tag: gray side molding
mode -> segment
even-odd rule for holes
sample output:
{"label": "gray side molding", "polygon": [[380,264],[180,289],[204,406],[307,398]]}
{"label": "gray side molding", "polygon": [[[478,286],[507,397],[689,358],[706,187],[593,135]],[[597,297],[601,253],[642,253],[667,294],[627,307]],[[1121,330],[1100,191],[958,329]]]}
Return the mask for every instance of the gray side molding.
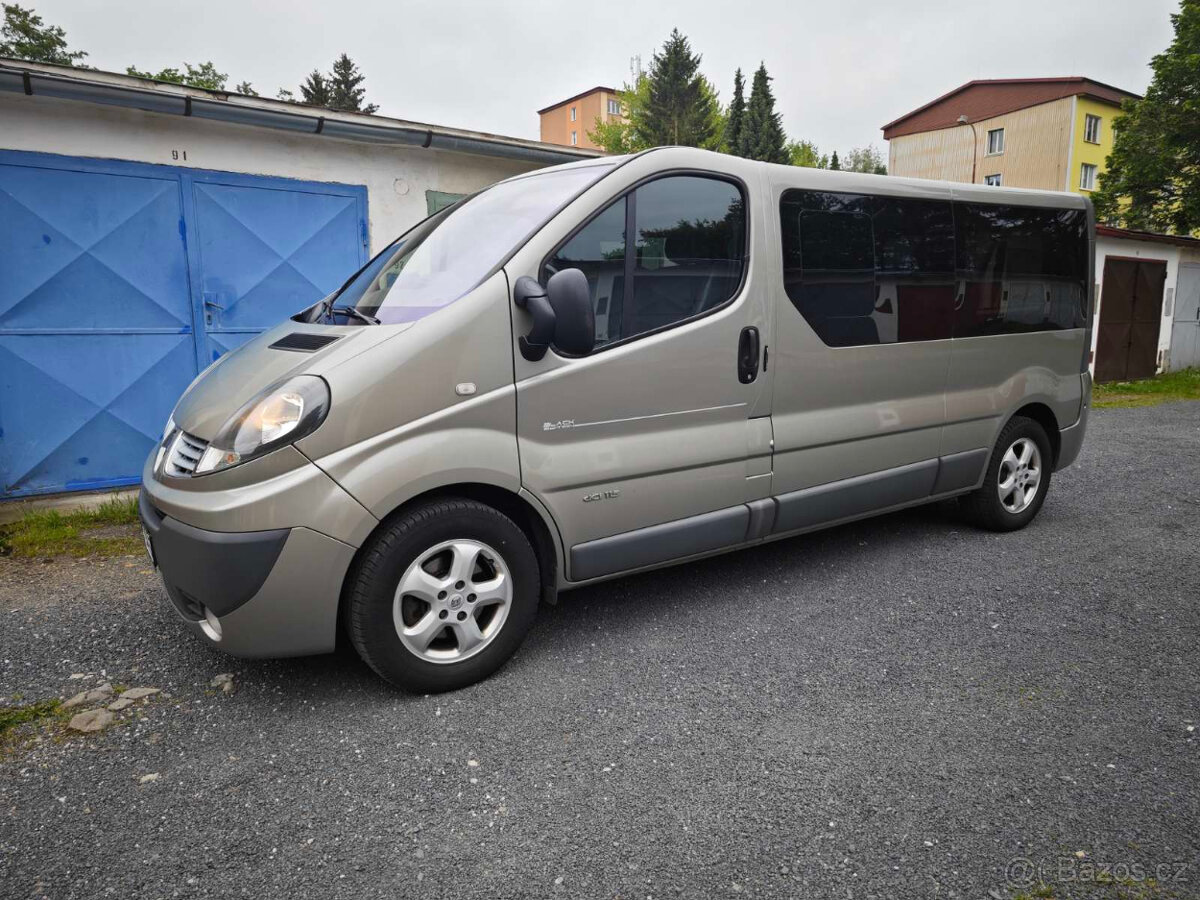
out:
{"label": "gray side molding", "polygon": [[785,494],[778,497],[778,511],[773,532],[777,534],[818,525],[924,499],[930,496],[939,468],[938,459],[932,459]]}
{"label": "gray side molding", "polygon": [[980,482],[990,453],[987,449],[982,448],[941,457],[939,470],[932,493],[939,494],[976,487]]}
{"label": "gray side molding", "polygon": [[820,526],[893,508],[935,499],[972,489],[979,483],[990,452],[985,449],[976,449],[829,483],[704,514],[599,539],[574,546],[570,551],[570,581],[577,582],[759,541],[778,535]]}
{"label": "gray side molding", "polygon": [[745,504],[591,541],[571,547],[571,581],[580,581],[719,549],[742,543],[745,539],[750,517],[750,508]]}

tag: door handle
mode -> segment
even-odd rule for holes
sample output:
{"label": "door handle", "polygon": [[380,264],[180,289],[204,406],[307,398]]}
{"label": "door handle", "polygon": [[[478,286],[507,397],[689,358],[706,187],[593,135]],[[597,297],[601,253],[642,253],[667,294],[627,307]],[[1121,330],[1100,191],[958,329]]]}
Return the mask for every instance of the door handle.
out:
{"label": "door handle", "polygon": [[223,309],[225,308],[214,299],[210,299],[219,295],[211,292],[205,292],[203,295],[203,302],[206,307],[214,309]]}
{"label": "door handle", "polygon": [[758,328],[751,326],[744,327],[740,334],[738,349],[738,373],[739,381],[744,384],[752,383],[757,377],[759,367],[760,351],[760,340]]}

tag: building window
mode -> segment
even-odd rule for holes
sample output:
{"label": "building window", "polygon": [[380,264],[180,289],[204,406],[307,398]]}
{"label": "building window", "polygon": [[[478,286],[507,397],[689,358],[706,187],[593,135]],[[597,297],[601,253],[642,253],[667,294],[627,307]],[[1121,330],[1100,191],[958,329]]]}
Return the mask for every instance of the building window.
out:
{"label": "building window", "polygon": [[1092,164],[1081,164],[1080,189],[1090,191],[1095,189],[1097,172],[1097,166]]}
{"label": "building window", "polygon": [[1004,150],[1004,128],[987,130],[987,155],[993,155],[1003,154]]}
{"label": "building window", "polygon": [[610,98],[607,102],[608,115],[621,115],[621,110],[620,103],[618,100]]}
{"label": "building window", "polygon": [[1100,143],[1100,136],[1101,118],[1095,115],[1087,114],[1085,118],[1084,141],[1096,144]]}
{"label": "building window", "polygon": [[990,186],[1002,186],[1002,174],[992,174],[984,176],[984,184]]}
{"label": "building window", "polygon": [[570,109],[570,121],[575,122],[577,119],[577,108],[573,106]]}
{"label": "building window", "polygon": [[467,196],[466,194],[439,191],[435,190],[426,190],[425,194],[427,202],[427,213],[431,215],[457,202]]}
{"label": "building window", "polygon": [[572,146],[576,146],[578,143],[578,136],[576,131],[571,131],[570,136],[570,142]]}

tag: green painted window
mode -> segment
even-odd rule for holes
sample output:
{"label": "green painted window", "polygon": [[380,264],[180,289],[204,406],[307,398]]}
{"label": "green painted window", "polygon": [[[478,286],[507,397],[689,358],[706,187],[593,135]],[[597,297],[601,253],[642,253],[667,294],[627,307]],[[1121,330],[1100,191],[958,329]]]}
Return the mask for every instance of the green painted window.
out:
{"label": "green painted window", "polygon": [[459,193],[454,193],[432,190],[426,190],[427,212],[430,215],[453,204],[467,195]]}

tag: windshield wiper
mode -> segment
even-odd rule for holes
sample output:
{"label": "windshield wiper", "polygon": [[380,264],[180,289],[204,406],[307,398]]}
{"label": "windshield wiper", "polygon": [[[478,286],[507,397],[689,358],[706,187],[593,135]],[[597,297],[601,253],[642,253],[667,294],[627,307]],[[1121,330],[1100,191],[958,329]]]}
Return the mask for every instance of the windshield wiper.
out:
{"label": "windshield wiper", "polygon": [[377,318],[362,312],[351,306],[331,306],[327,309],[327,315],[339,314],[358,319],[369,324],[376,325],[380,325],[380,320]]}

